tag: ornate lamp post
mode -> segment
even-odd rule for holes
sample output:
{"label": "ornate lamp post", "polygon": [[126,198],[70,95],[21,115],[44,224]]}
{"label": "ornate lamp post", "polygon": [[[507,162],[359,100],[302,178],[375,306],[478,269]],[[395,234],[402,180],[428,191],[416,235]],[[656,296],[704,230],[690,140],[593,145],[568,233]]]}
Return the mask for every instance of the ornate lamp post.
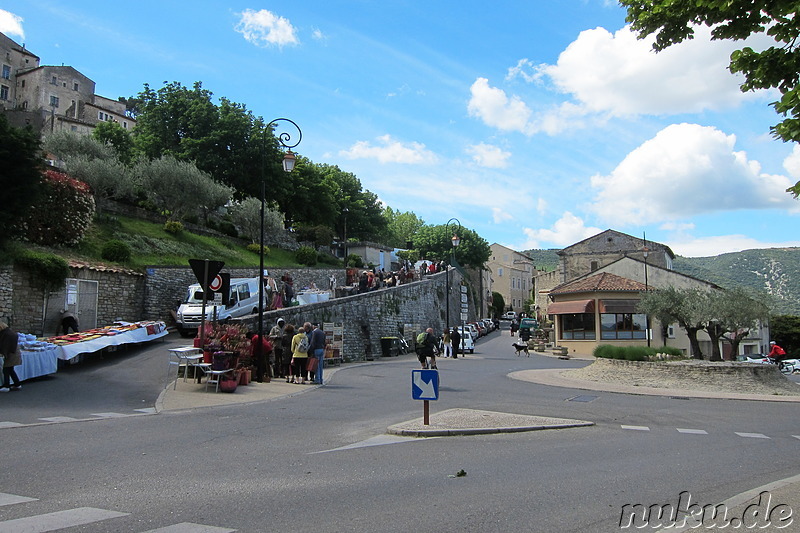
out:
{"label": "ornate lamp post", "polygon": [[[262,137],[261,184],[260,227],[260,249],[259,282],[258,331],[259,342],[257,348],[258,360],[261,360],[263,343],[263,320],[265,292],[264,287],[264,279],[265,275],[264,268],[265,212],[265,171],[266,133],[274,126],[281,122],[288,122],[296,128],[298,133],[297,141],[290,145],[291,135],[285,131],[278,135],[277,139],[281,146],[287,150],[282,161],[283,170],[288,173],[293,171],[297,156],[290,150],[299,144],[302,138],[302,133],[298,125],[290,119],[282,118],[277,118],[268,123],[264,128],[264,137]],[[267,369],[267,381],[270,377],[269,369]]]}
{"label": "ornate lamp post", "polygon": [[457,232],[461,232],[461,225],[457,218],[451,218],[446,224],[446,234],[452,234],[451,241],[452,246],[451,251],[451,259],[450,263],[447,267],[446,276],[446,328],[450,329],[450,270],[454,260],[455,248],[461,243],[454,226],[452,233],[450,229],[451,223],[455,223],[458,228]]}

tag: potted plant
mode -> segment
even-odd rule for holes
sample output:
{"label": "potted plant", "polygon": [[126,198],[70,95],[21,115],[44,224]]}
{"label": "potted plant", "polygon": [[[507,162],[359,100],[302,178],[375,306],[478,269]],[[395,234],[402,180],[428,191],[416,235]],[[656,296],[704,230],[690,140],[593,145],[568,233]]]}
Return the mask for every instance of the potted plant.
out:
{"label": "potted plant", "polygon": [[238,384],[245,384],[249,382],[248,376],[251,372],[252,363],[250,341],[246,336],[246,328],[238,324],[216,324],[211,330],[207,345],[213,354],[213,363],[219,370],[230,368],[234,369],[230,376],[226,375],[220,380],[220,390],[227,392],[233,392]]}

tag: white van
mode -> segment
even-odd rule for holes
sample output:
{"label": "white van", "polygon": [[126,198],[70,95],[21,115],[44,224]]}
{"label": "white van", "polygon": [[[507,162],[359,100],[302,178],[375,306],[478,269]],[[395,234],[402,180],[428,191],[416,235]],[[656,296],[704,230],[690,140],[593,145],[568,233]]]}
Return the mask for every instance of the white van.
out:
{"label": "white van", "polygon": [[[230,289],[228,301],[228,305],[215,304],[214,299],[210,298],[206,305],[206,320],[212,320],[216,314],[218,321],[258,313],[259,278],[232,278],[230,282]],[[177,311],[177,329],[182,336],[188,336],[195,333],[201,323],[203,292],[199,283],[188,287],[186,298]]]}

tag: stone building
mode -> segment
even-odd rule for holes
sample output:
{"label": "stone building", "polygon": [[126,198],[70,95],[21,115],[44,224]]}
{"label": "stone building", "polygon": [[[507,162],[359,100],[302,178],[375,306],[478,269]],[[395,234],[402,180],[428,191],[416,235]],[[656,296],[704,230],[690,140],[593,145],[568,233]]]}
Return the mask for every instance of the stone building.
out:
{"label": "stone building", "polygon": [[136,121],[126,115],[126,104],[95,94],[96,83],[71,66],[49,66],[40,64],[40,58],[0,32],[0,60],[2,71],[0,82],[0,105],[12,124],[19,127],[30,126],[44,135],[56,131],[70,131],[82,134],[89,134],[99,122],[117,122],[125,129],[133,129]]}
{"label": "stone building", "polygon": [[490,245],[491,254],[486,266],[491,273],[490,290],[502,294],[507,310],[511,310],[522,313],[524,304],[531,299],[533,287],[533,279],[536,273],[536,268],[533,262],[528,256],[497,243]]}

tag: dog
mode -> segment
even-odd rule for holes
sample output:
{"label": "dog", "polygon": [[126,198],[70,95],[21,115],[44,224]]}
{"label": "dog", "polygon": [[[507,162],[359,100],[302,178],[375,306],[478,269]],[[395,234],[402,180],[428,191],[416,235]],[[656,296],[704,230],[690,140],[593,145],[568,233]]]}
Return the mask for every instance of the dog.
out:
{"label": "dog", "polygon": [[519,357],[521,353],[525,353],[528,358],[530,356],[528,347],[527,343],[518,343],[516,342],[511,344],[514,347],[516,355]]}

